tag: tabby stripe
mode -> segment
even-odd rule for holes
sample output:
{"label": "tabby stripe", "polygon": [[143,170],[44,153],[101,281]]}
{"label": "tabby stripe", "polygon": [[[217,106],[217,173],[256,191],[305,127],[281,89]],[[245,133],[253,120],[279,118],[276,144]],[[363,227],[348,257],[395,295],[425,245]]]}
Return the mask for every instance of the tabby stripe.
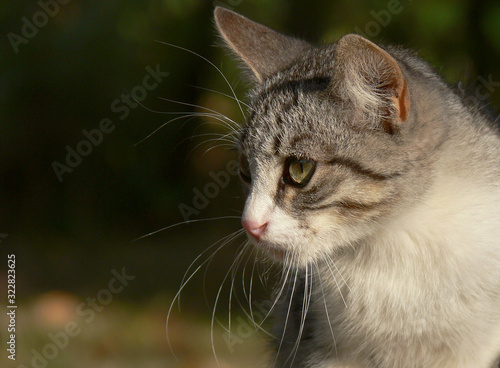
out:
{"label": "tabby stripe", "polygon": [[347,200],[343,200],[338,202],[338,206],[342,207],[346,209],[355,210],[369,211],[375,208],[384,203],[384,201],[380,202],[370,203],[363,203]]}
{"label": "tabby stripe", "polygon": [[339,165],[347,167],[353,171],[359,174],[370,177],[374,180],[380,181],[387,180],[400,175],[400,173],[384,174],[378,173],[370,169],[365,168],[359,163],[355,161],[345,158],[334,158],[327,163],[334,165]]}
{"label": "tabby stripe", "polygon": [[348,200],[343,200],[339,201],[335,201],[328,203],[322,204],[315,206],[307,207],[305,206],[302,208],[303,210],[316,211],[322,210],[330,208],[339,207],[346,209],[353,210],[366,211],[370,211],[385,203],[385,201],[378,202],[372,203],[362,203],[354,201]]}

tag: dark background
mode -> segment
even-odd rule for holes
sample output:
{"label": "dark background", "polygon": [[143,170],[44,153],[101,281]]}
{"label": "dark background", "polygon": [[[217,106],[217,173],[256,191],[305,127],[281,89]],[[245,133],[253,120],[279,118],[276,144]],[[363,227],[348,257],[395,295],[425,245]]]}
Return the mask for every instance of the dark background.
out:
{"label": "dark background", "polygon": [[[192,206],[196,188],[201,190],[213,180],[209,173],[227,172],[226,165],[237,154],[213,139],[228,132],[212,119],[175,120],[141,143],[136,144],[180,112],[202,112],[197,108],[172,102],[165,99],[199,105],[219,111],[240,124],[244,120],[234,100],[202,88],[231,93],[220,74],[206,61],[188,52],[155,41],[162,41],[194,51],[220,67],[242,100],[249,85],[241,79],[235,62],[218,45],[212,18],[214,4],[223,5],[282,32],[318,43],[335,42],[341,35],[352,32],[363,33],[376,42],[401,44],[416,51],[436,68],[446,81],[471,93],[470,101],[487,105],[492,112],[500,103],[500,1],[485,0],[413,1],[367,1],[227,0],[216,2],[197,0],[130,1],[70,1],[50,7],[45,20],[40,2],[22,0],[0,4],[1,29],[0,96],[0,269],[6,270],[7,254],[16,254],[16,300],[30,322],[44,308],[43,321],[60,305],[69,306],[97,293],[112,278],[111,271],[126,268],[128,274],[137,276],[108,309],[108,318],[124,318],[118,329],[112,324],[103,332],[96,331],[93,340],[121,335],[125,326],[143,310],[163,327],[168,308],[190,263],[207,247],[240,228],[238,217],[244,204],[237,176],[229,175],[230,182],[196,214],[190,215],[189,220],[203,220],[185,224],[179,205]],[[206,275],[195,278],[184,294],[182,305],[187,320],[199,319],[201,327],[211,320],[211,304],[244,236],[239,237],[215,256]],[[86,138],[82,130],[94,131],[105,117],[111,120],[115,130],[102,136],[102,141],[75,167],[58,178],[53,167],[55,161],[66,166],[67,146],[74,150]],[[134,109],[114,100],[142,85],[144,76],[157,67],[167,75]],[[41,338],[18,343],[26,355],[16,363],[30,364],[32,346],[43,346],[51,326],[40,324],[35,331]],[[126,354],[124,349],[98,346],[104,351],[95,355],[94,364]],[[66,364],[67,351],[50,362],[53,366],[79,366],[75,361]],[[161,357],[169,355],[161,336],[157,342]],[[1,294],[7,296],[5,271],[0,278]],[[139,240],[133,240],[170,225],[176,226]],[[201,292],[204,277],[207,290],[208,308]],[[219,308],[220,314],[227,314],[227,299]],[[30,32],[25,20],[40,25]],[[148,334],[145,323],[135,322],[146,330],[131,335]],[[82,353],[75,342],[75,354]],[[3,337],[7,328],[0,327]],[[138,345],[128,341],[125,346]]]}

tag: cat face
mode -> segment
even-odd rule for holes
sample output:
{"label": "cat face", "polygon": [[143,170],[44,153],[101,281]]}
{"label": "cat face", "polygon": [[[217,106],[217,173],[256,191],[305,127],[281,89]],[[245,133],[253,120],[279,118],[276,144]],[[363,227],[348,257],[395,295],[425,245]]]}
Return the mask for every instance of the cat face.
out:
{"label": "cat face", "polygon": [[240,173],[249,190],[242,219],[243,224],[252,240],[275,259],[301,265],[319,259],[341,247],[352,245],[360,238],[370,233],[377,224],[377,220],[391,208],[391,203],[398,194],[397,183],[399,174],[392,165],[384,165],[384,160],[373,161],[373,156],[389,156],[380,146],[390,144],[385,132],[359,131],[349,128],[352,115],[326,93],[330,82],[328,78],[313,78],[299,83],[284,80],[281,75],[278,88],[271,79],[255,92],[250,109],[250,118],[240,134]]}
{"label": "cat face", "polygon": [[404,67],[385,51],[362,37],[355,35],[344,36],[336,45],[316,48],[302,41],[287,37],[225,9],[217,8],[215,14],[219,32],[229,46],[248,66],[257,85],[250,94],[249,117],[239,136],[240,173],[249,190],[241,222],[254,243],[275,259],[301,266],[321,260],[349,247],[376,231],[387,218],[395,215],[404,202],[415,199],[425,186],[419,164],[429,151],[428,147],[435,147],[438,134],[428,127],[419,127],[410,109],[409,79],[405,76]]}

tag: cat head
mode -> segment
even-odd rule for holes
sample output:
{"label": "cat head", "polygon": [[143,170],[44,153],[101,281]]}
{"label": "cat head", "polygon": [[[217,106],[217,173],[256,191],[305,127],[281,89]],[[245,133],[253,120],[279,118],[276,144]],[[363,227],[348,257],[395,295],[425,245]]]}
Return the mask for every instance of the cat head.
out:
{"label": "cat head", "polygon": [[[240,173],[249,190],[241,222],[254,243],[274,258],[301,266],[318,260],[353,245],[375,232],[382,222],[395,215],[402,205],[421,192],[423,177],[415,162],[422,161],[428,147],[437,146],[429,130],[417,123],[414,101],[421,91],[413,85],[408,68],[385,50],[360,36],[351,34],[344,36],[334,45],[315,47],[301,40],[285,36],[229,10],[219,7],[214,10],[218,30],[227,45],[244,63],[256,85],[249,95],[249,116],[239,135]],[[424,65],[416,65],[411,72],[415,74],[431,74]]]}

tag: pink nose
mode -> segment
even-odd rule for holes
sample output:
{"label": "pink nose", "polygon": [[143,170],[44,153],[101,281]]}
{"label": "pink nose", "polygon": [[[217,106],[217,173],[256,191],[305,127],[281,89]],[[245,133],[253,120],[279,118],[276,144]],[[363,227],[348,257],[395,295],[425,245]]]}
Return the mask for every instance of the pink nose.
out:
{"label": "pink nose", "polygon": [[268,224],[266,221],[263,225],[259,222],[250,221],[245,219],[242,219],[242,225],[246,230],[246,231],[259,241],[261,236],[265,230]]}

